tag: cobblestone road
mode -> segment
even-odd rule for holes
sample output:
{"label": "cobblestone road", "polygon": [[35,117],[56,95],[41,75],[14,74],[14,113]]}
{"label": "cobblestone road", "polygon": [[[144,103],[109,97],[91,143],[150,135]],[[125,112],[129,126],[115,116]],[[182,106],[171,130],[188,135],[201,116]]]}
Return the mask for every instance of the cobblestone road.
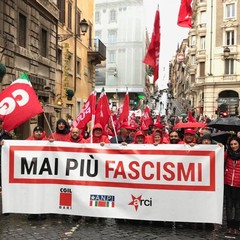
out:
{"label": "cobblestone road", "polygon": [[240,239],[238,236],[234,235],[225,237],[224,233],[225,227],[223,227],[215,234],[210,227],[209,229],[206,224],[193,224],[183,227],[170,223],[126,220],[122,221],[117,221],[114,219],[88,218],[83,217],[76,221],[72,216],[62,215],[47,215],[46,220],[28,220],[28,216],[23,214],[11,214],[9,215],[0,215],[0,240],[14,239],[21,240],[30,240],[34,239],[41,240],[57,240],[80,239],[84,240],[86,239],[90,240],[94,239],[111,240],[119,239],[130,240],[139,239],[150,240],[155,239],[172,240],[183,239],[181,240],[196,239]]}

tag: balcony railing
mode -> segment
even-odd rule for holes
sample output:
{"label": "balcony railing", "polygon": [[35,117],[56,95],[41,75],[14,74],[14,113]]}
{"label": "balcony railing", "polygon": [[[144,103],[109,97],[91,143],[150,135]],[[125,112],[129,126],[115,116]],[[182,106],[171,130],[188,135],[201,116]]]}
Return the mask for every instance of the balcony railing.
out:
{"label": "balcony railing", "polygon": [[93,45],[92,45],[93,47],[88,51],[88,55],[89,61],[90,62],[93,64],[98,64],[102,62],[100,61],[104,61],[106,58],[106,46],[100,41],[102,40],[96,39],[93,40]]}

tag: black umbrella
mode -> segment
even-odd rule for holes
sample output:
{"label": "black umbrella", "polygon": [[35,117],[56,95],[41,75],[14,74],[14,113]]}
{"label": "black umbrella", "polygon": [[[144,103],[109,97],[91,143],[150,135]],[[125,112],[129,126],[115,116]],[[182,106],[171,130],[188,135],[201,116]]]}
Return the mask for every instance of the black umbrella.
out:
{"label": "black umbrella", "polygon": [[228,117],[226,118],[219,118],[215,120],[214,120],[209,123],[208,124],[209,127],[224,131],[236,131],[234,132],[240,131],[240,119],[237,117]]}
{"label": "black umbrella", "polygon": [[212,133],[211,135],[213,140],[217,141],[218,142],[223,144],[224,145],[228,144],[227,143],[228,138],[234,135],[235,135],[235,134],[228,132],[222,131],[220,132]]}

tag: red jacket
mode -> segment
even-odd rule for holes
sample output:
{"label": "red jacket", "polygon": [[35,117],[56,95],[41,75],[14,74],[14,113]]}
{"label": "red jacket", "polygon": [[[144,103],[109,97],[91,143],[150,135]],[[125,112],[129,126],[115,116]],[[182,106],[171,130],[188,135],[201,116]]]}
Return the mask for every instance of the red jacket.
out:
{"label": "red jacket", "polygon": [[[108,137],[108,136],[102,134],[102,135],[97,137],[96,135],[95,137],[93,133],[95,128],[96,130],[97,128],[102,130],[103,132],[103,129],[101,125],[102,124],[96,123],[93,128],[92,132],[93,136],[92,137],[92,143],[102,143],[100,142],[110,143],[110,141]],[[85,143],[91,143],[91,136],[85,140]]]}
{"label": "red jacket", "polygon": [[49,136],[48,139],[54,139],[56,141],[68,141],[69,139],[69,134],[68,133],[64,134],[60,134],[60,133],[55,132]]}
{"label": "red jacket", "polygon": [[235,161],[230,158],[227,154],[226,152],[225,155],[225,165],[224,182],[225,184],[236,187],[240,187],[240,159]]}

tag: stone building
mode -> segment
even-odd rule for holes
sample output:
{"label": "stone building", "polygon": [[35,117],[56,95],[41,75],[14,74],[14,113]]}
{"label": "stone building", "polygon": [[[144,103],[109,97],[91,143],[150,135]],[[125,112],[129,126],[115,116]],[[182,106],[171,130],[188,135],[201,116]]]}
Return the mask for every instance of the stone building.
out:
{"label": "stone building", "polygon": [[[36,0],[29,1],[19,0],[0,0],[0,62],[6,66],[6,73],[2,79],[1,86],[3,90],[6,87],[20,76],[22,72],[26,72],[29,76],[32,84],[41,102],[45,105],[54,103],[54,95],[46,91],[46,86],[52,86],[52,92],[54,91],[56,75],[56,57],[58,10],[56,5],[56,1]],[[40,123],[47,131],[47,125],[44,116],[42,115],[34,118],[18,127],[15,131],[16,134],[19,139],[24,139],[32,133],[33,126]],[[55,115],[54,107],[49,107],[46,111],[46,115],[49,120],[50,121]]]}
{"label": "stone building", "polygon": [[[227,115],[233,116],[239,114],[240,70],[240,32],[239,28],[240,10],[240,2],[236,0],[193,0],[192,9],[193,7],[193,27],[189,30],[188,45],[184,48],[178,48],[175,58],[171,61],[172,75],[171,81],[174,93],[173,97],[179,105],[182,105],[183,110],[190,109],[194,110],[198,114],[202,114],[211,117],[220,116],[222,111],[226,111]],[[177,54],[183,54],[184,58],[181,62],[177,61]],[[179,75],[179,71],[183,73],[182,78],[177,79],[173,76]],[[186,103],[181,102],[182,96],[186,99]],[[182,90],[182,95],[178,92]]]}

